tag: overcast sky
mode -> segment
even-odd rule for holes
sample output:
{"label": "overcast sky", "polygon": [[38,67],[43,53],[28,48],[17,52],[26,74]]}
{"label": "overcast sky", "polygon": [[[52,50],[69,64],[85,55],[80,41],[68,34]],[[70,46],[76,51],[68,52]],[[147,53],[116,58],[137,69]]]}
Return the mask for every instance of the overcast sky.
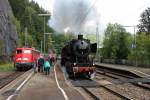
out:
{"label": "overcast sky", "polygon": [[[140,14],[148,7],[150,7],[150,0],[91,0],[91,5],[95,4],[94,5],[93,9],[96,9],[98,13],[98,19],[101,25],[105,27],[106,26],[108,22],[113,23],[117,22],[118,23],[122,25],[136,25],[140,22],[137,21],[140,19]],[[34,0],[36,1],[40,4],[39,5],[48,10],[52,12],[53,10],[53,4],[55,0]],[[133,31],[133,28],[129,28],[130,32]],[[89,24],[91,25],[93,24],[90,19]],[[95,18],[97,17],[93,16],[93,20],[97,19]]]}

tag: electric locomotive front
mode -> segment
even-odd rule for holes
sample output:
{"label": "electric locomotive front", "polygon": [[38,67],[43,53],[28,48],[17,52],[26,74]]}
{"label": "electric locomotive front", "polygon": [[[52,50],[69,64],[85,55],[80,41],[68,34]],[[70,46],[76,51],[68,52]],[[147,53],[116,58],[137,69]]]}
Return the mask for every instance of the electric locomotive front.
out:
{"label": "electric locomotive front", "polygon": [[18,48],[17,47],[15,56],[14,61],[14,67],[18,70],[24,70],[32,68],[34,64],[35,64],[37,59],[40,55],[40,52],[38,51],[33,48],[24,47],[22,48]]}

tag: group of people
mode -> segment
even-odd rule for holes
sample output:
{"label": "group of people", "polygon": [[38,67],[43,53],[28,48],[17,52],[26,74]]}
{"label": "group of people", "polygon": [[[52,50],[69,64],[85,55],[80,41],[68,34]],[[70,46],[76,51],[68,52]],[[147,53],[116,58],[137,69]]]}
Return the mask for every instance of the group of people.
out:
{"label": "group of people", "polygon": [[37,62],[34,68],[35,72],[37,72],[37,71],[42,73],[46,73],[44,74],[49,75],[50,73],[50,68],[52,67],[52,63],[53,63],[50,59],[49,57],[45,57],[45,59],[43,55],[40,55],[39,59],[37,59]]}
{"label": "group of people", "polygon": [[37,71],[42,73],[46,73],[44,74],[49,75],[50,73],[50,69],[54,64],[56,61],[56,57],[57,59],[55,51],[51,51],[47,57],[45,55],[45,58],[43,54],[40,55],[40,56],[37,60],[36,64],[34,66],[34,71],[37,72]]}

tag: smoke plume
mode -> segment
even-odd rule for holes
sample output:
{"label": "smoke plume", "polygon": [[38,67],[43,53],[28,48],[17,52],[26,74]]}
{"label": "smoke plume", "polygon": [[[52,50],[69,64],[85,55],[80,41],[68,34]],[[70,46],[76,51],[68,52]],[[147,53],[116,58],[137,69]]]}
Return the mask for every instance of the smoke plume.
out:
{"label": "smoke plume", "polygon": [[92,12],[91,5],[92,7],[90,0],[56,0],[54,1],[52,17],[50,21],[50,26],[52,26],[55,30],[60,32],[64,32],[64,31],[66,28],[71,29],[69,31],[77,33],[78,32],[82,32],[85,24],[87,20],[90,15],[91,14],[95,13],[94,10]]}

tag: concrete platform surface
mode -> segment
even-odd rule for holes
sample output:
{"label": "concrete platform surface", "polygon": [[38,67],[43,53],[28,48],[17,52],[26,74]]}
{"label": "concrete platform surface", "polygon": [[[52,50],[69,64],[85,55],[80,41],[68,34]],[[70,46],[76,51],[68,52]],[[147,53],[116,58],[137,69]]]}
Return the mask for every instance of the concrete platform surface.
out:
{"label": "concrete platform surface", "polygon": [[[17,96],[15,100],[65,100],[65,99],[63,94],[58,87],[55,79],[55,75],[54,68],[52,68],[50,72],[50,75],[45,75],[42,73],[37,73],[26,83]],[[59,85],[65,92],[69,100],[86,100],[77,90],[72,87],[68,86],[65,81],[64,76],[58,65],[56,67],[56,72]]]}
{"label": "concrete platform surface", "polygon": [[62,94],[57,87],[54,77],[54,75],[51,71],[50,75],[47,75],[47,76],[41,73],[38,73],[33,76],[22,89],[19,94],[17,98],[15,99],[18,100],[64,100],[64,98]]}
{"label": "concrete platform surface", "polygon": [[67,95],[69,100],[87,100],[87,97],[84,96],[86,95],[82,93],[81,95],[81,92],[77,91],[74,86],[70,85],[66,79],[65,80],[65,76],[63,72],[60,67],[60,63],[59,62],[56,64],[56,68],[57,76],[60,86],[63,88]]}
{"label": "concrete platform surface", "polygon": [[150,77],[150,68],[138,67],[130,66],[122,65],[110,64],[100,63],[96,63],[96,65],[107,67],[110,68],[108,67],[116,69],[126,70],[136,74],[142,77]]}

